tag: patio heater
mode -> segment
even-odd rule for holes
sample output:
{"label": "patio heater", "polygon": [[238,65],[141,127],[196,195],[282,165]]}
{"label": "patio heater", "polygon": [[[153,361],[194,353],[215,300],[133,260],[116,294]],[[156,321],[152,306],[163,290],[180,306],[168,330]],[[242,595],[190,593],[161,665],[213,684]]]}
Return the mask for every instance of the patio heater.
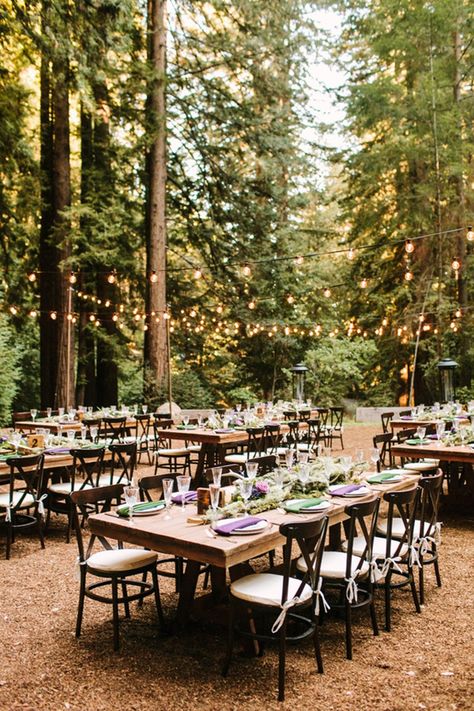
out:
{"label": "patio heater", "polygon": [[444,358],[436,365],[439,371],[440,381],[440,390],[441,400],[444,402],[450,402],[454,401],[455,394],[454,383],[454,371],[458,366],[457,362],[449,358]]}
{"label": "patio heater", "polygon": [[297,364],[289,370],[292,374],[293,399],[300,403],[304,402],[305,396],[305,382],[306,372],[308,372],[308,368],[302,363]]}

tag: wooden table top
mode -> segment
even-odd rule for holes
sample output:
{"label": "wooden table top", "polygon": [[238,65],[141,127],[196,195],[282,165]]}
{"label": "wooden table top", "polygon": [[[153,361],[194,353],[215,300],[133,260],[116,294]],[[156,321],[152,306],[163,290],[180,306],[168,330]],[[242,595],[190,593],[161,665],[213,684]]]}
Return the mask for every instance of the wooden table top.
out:
{"label": "wooden table top", "polygon": [[[64,431],[71,430],[79,432],[82,425],[82,421],[76,420],[72,422],[66,421],[62,422],[54,421],[46,421],[43,419],[34,421],[30,420],[18,421],[15,424],[16,429],[26,431],[34,431],[39,428],[47,429],[56,434],[60,428]],[[126,422],[126,428],[134,428],[136,424],[136,420],[131,417],[127,417]],[[97,427],[100,423],[102,418],[97,418]]]}
{"label": "wooden table top", "polygon": [[[209,526],[188,524],[187,517],[196,513],[196,505],[190,504],[185,507],[185,513],[177,506],[171,507],[171,518],[166,520],[164,512],[153,516],[135,517],[133,525],[113,512],[91,515],[88,520],[90,532],[112,539],[119,540],[165,553],[182,557],[223,568],[229,568],[282,545],[285,541],[279,532],[280,524],[292,521],[302,521],[322,514],[286,514],[275,509],[258,514],[269,521],[270,525],[266,531],[260,534],[241,536],[237,535],[226,537],[209,535]],[[339,524],[345,518],[344,509],[349,504],[369,499],[375,492],[380,497],[386,492],[408,488],[418,481],[419,474],[409,475],[398,483],[370,485],[371,493],[365,497],[349,498],[331,497],[331,508],[326,510],[331,525]]]}
{"label": "wooden table top", "polygon": [[437,419],[419,419],[393,418],[390,422],[390,424],[392,431],[399,429],[415,429],[418,427],[427,427],[431,425],[436,425],[437,422],[442,422],[449,423],[456,421],[460,424],[469,424],[470,420],[466,417],[462,416],[463,417],[447,418],[440,417]]}
{"label": "wooden table top", "polygon": [[392,456],[422,458],[426,457],[439,459],[443,461],[453,461],[463,463],[474,463],[474,449],[468,445],[446,446],[433,441],[425,445],[409,445],[404,443],[391,446]]}
{"label": "wooden table top", "polygon": [[[174,427],[169,429],[159,429],[157,434],[161,437],[175,440],[186,440],[209,444],[217,445],[237,442],[241,443],[247,441],[248,435],[245,428],[239,429],[234,429],[230,428],[227,430],[222,429],[214,430],[202,428],[190,428]],[[290,430],[287,422],[271,423],[265,424],[280,424],[282,434]],[[304,421],[300,423],[300,428],[304,429],[305,423]]]}

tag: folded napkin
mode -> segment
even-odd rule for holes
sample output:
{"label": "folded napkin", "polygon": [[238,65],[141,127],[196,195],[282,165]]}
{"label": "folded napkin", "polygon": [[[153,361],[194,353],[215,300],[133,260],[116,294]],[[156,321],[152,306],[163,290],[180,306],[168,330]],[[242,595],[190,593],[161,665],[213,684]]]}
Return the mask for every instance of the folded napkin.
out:
{"label": "folded napkin", "polygon": [[182,430],[193,430],[198,428],[199,427],[195,424],[191,424],[185,425],[182,424],[177,426],[177,429]]}
{"label": "folded napkin", "polygon": [[52,447],[44,450],[45,455],[46,454],[69,454],[70,450],[70,447],[66,447],[58,446],[56,447]]}
{"label": "folded napkin", "polygon": [[328,492],[333,496],[339,496],[349,494],[359,490],[360,489],[365,485],[361,484],[351,484],[353,485],[349,485],[341,487],[336,490]]}
{"label": "folded napkin", "polygon": [[184,496],[184,503],[187,503],[197,501],[197,491],[189,491],[184,494],[176,493],[172,495],[171,499],[173,503],[182,504],[183,498]]}
{"label": "folded napkin", "polygon": [[222,535],[231,535],[233,531],[243,529],[249,526],[256,524],[264,519],[257,517],[247,516],[243,518],[233,521],[229,523],[223,523],[217,526],[213,529],[218,533]]}
{"label": "folded napkin", "polygon": [[297,513],[302,510],[316,506],[323,502],[325,499],[321,497],[317,498],[310,498],[291,503],[285,503],[284,508],[288,511]]}
{"label": "folded napkin", "polygon": [[414,438],[410,439],[405,440],[405,443],[411,445],[418,445],[427,444],[428,442],[428,440],[426,439]]}
{"label": "folded napkin", "polygon": [[412,416],[401,416],[400,419],[403,420],[412,420]]}
{"label": "folded napkin", "polygon": [[[158,501],[147,502],[137,503],[133,505],[133,512],[136,513],[158,508],[159,507],[161,508],[165,505],[164,502]],[[129,505],[125,505],[118,508],[117,511],[118,515],[124,517],[129,517]]]}
{"label": "folded napkin", "polygon": [[389,472],[383,472],[376,475],[371,476],[366,480],[370,483],[379,483],[388,482],[393,479],[397,479],[401,474],[397,474]]}

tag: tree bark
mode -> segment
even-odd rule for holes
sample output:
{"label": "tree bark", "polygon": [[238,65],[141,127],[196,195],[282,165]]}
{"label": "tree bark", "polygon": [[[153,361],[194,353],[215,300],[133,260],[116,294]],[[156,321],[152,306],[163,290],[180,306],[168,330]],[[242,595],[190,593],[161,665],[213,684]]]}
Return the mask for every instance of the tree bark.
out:
{"label": "tree bark", "polygon": [[[147,327],[144,346],[145,384],[146,390],[164,390],[169,366],[167,357],[165,321],[163,315],[166,308],[166,105],[165,87],[166,71],[166,22],[167,0],[148,0],[148,58],[153,74],[147,101],[148,123],[150,134],[150,146],[146,160],[147,191],[146,208],[147,279],[146,288]],[[157,276],[157,281],[151,281],[150,277],[154,271]]]}

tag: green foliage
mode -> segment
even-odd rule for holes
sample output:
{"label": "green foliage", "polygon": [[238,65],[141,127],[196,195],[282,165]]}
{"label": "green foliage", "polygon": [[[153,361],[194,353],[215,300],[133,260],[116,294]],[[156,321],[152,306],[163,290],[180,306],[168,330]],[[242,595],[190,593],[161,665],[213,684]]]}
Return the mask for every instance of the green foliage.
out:
{"label": "green foliage", "polygon": [[11,422],[12,405],[18,388],[18,382],[20,378],[20,370],[18,366],[20,350],[15,340],[14,330],[9,326],[6,316],[0,315],[0,359],[1,363],[0,374],[0,424],[5,425]]}

